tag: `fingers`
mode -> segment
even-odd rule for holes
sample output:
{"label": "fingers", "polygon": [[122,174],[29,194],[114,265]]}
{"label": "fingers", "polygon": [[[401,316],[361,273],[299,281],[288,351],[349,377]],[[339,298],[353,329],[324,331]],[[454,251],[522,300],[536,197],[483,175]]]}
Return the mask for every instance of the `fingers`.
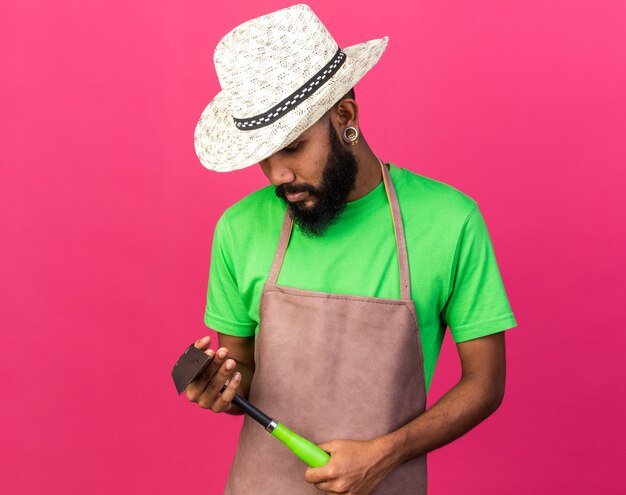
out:
{"label": "fingers", "polygon": [[203,392],[210,380],[211,380],[225,360],[228,354],[228,348],[221,348],[216,352],[211,349],[206,350],[205,352],[211,361],[209,365],[207,365],[198,377],[194,381],[198,381],[198,386],[202,388],[199,393]]}
{"label": "fingers", "polygon": [[[235,370],[237,364],[235,360],[228,357],[229,350],[224,346],[216,351],[210,350],[211,336],[205,336],[194,343],[195,347],[203,351],[209,357],[210,362],[203,370],[191,383],[187,388],[185,392],[188,400],[197,403],[200,407],[218,412],[228,411],[232,406],[232,401],[241,382],[241,374]],[[219,393],[224,384],[228,384],[223,394]]]}
{"label": "fingers", "polygon": [[205,390],[210,381],[219,369],[228,354],[228,349],[224,347],[218,349],[217,353],[211,349],[208,348],[211,342],[210,336],[205,336],[194,343],[195,347],[204,351],[211,361],[196,378],[190,383],[185,392],[187,399],[193,402],[198,402],[201,395]]}
{"label": "fingers", "polygon": [[[200,407],[213,410],[215,412],[221,412],[229,410],[232,406],[232,400],[241,380],[241,373],[235,373],[238,377],[235,381],[234,373],[237,364],[235,360],[228,357],[228,348],[222,347],[216,352],[208,348],[205,352],[212,360],[209,365],[205,367],[201,374],[187,387],[186,393],[187,399],[192,402],[196,402]],[[228,385],[225,397],[220,394],[220,390],[228,381]],[[206,340],[200,339],[195,345],[202,347],[208,345]]]}
{"label": "fingers", "polygon": [[196,348],[204,351],[209,348],[211,342],[211,338],[210,336],[206,336],[194,342],[194,347],[197,347]]}
{"label": "fingers", "polygon": [[333,472],[326,474],[322,474],[323,471],[309,472],[309,470],[316,469],[321,469],[319,468],[310,468],[305,475],[305,480],[314,485],[316,489],[328,494],[345,494],[349,493],[349,485],[344,481],[337,480],[337,475]]}
{"label": "fingers", "polygon": [[241,374],[237,371],[233,376],[228,382],[227,387],[222,394],[218,396],[217,400],[214,404],[212,409],[216,412],[221,412],[228,411],[232,406],[232,401],[237,391],[237,389],[241,381]]}
{"label": "fingers", "polygon": [[327,473],[328,470],[321,467],[317,468],[313,468],[309,467],[305,472],[305,476],[304,477],[306,482],[314,484],[318,484],[328,480],[332,478],[331,473]]}
{"label": "fingers", "polygon": [[[222,387],[235,371],[236,363],[234,359],[227,359],[224,357],[224,360],[217,371],[208,382],[206,388],[200,395],[197,402],[200,407],[214,410],[216,413],[225,410],[224,407],[229,407],[220,397],[220,391]],[[216,356],[220,356],[220,348]],[[214,363],[217,363],[217,357]],[[226,356],[226,351],[223,356]]]}

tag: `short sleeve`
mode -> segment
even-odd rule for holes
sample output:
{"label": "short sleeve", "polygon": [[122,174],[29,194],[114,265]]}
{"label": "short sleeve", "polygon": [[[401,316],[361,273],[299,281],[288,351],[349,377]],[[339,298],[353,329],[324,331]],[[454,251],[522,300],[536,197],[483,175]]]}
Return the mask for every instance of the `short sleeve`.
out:
{"label": "short sleeve", "polygon": [[442,318],[449,327],[454,341],[460,342],[484,336],[517,326],[503,284],[487,227],[477,205],[467,217],[459,236],[452,266],[449,296],[442,312]]}
{"label": "short sleeve", "polygon": [[206,326],[218,332],[234,336],[245,337],[254,336],[256,324],[249,316],[237,286],[233,261],[233,251],[225,213],[218,221],[215,228],[212,247],[209,277],[204,322]]}

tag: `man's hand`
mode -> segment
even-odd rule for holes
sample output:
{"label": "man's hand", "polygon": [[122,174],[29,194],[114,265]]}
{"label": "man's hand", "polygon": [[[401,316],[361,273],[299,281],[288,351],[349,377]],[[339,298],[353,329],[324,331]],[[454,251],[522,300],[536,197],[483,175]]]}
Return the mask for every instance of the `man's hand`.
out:
{"label": "man's hand", "polygon": [[[198,404],[200,407],[218,412],[228,411],[232,406],[232,401],[241,380],[241,373],[235,372],[236,362],[232,359],[228,359],[228,348],[222,347],[216,352],[209,348],[211,341],[210,336],[206,336],[194,343],[195,347],[203,351],[211,360],[200,375],[192,381],[185,391],[187,399]],[[220,395],[221,387],[228,382],[226,390]]]}
{"label": "man's hand", "polygon": [[327,464],[318,468],[308,468],[305,473],[305,481],[315,484],[317,489],[327,494],[369,495],[383,480],[394,467],[386,459],[384,450],[379,441],[332,440],[317,445],[322,449],[330,453],[331,457]]}

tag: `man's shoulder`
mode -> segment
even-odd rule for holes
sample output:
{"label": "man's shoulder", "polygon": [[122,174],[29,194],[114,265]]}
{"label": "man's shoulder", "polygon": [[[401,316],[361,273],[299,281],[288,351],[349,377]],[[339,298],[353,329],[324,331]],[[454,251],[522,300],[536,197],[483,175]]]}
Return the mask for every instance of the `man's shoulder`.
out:
{"label": "man's shoulder", "polygon": [[229,230],[237,232],[256,230],[265,226],[274,224],[283,217],[285,208],[284,203],[275,194],[275,187],[268,185],[245,196],[229,207],[225,210],[220,219],[220,223],[228,226]]}
{"label": "man's shoulder", "polygon": [[228,216],[244,215],[252,213],[261,206],[268,206],[280,199],[274,194],[274,186],[268,185],[248,194],[227,208]]}
{"label": "man's shoulder", "polygon": [[476,201],[464,192],[451,185],[436,179],[422,175],[408,169],[395,166],[397,170],[398,183],[396,187],[401,205],[403,210],[418,210],[433,215],[433,214],[465,218],[477,205]]}

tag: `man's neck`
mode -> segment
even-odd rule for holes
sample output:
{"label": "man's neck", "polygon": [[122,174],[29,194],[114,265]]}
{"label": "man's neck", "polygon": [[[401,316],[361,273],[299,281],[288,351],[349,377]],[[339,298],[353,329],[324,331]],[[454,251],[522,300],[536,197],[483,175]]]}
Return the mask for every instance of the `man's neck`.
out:
{"label": "man's neck", "polygon": [[355,156],[359,168],[354,188],[346,200],[349,202],[354,201],[366,195],[382,182],[382,176],[379,159],[364,141],[361,149],[355,151]]}

